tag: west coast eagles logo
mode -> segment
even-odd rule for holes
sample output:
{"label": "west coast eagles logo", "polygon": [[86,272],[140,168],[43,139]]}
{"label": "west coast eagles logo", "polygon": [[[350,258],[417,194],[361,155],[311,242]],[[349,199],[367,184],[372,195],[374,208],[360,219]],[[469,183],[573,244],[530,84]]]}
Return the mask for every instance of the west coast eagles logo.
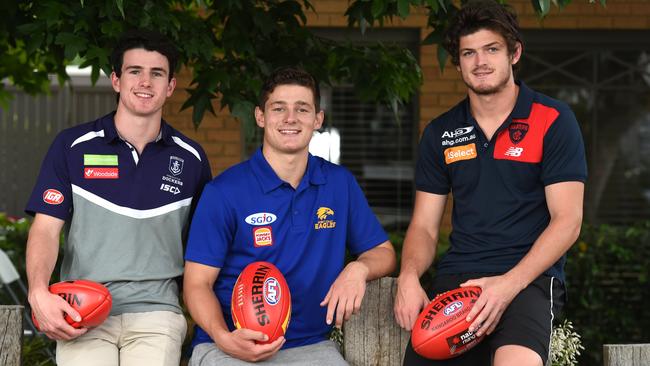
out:
{"label": "west coast eagles logo", "polygon": [[334,228],[336,225],[336,221],[327,218],[334,215],[334,211],[327,207],[321,207],[317,210],[316,215],[318,220],[315,224],[315,230],[324,229]]}

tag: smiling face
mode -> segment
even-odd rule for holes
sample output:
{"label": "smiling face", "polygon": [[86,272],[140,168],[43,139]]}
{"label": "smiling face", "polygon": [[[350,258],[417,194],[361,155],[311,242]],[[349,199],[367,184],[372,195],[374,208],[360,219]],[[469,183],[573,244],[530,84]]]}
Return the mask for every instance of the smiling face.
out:
{"label": "smiling face", "polygon": [[264,129],[264,138],[263,149],[265,154],[306,154],[314,131],[321,127],[324,117],[323,111],[316,111],[313,94],[310,88],[297,85],[278,85],[268,96],[263,110],[257,107],[255,111],[256,123]]}
{"label": "smiling face", "polygon": [[177,81],[173,78],[169,79],[169,64],[166,57],[158,52],[138,48],[129,50],[124,53],[120,78],[113,72],[111,76],[113,89],[120,94],[118,105],[118,109],[124,109],[131,115],[144,117],[159,114],[166,99],[172,95]]}
{"label": "smiling face", "polygon": [[505,39],[498,33],[484,28],[468,35],[460,37],[459,48],[459,64],[457,68],[461,73],[462,78],[472,94],[483,95],[496,94],[502,90],[510,83],[514,83],[513,71],[512,66],[518,62],[521,55],[521,45],[517,44],[514,54],[509,54]]}

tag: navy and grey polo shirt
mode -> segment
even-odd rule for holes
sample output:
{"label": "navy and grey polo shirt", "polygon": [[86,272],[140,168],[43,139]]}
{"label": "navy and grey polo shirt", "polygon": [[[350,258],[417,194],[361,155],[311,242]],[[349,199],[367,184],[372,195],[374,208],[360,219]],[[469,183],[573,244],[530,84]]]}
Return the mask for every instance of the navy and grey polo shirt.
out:
{"label": "navy and grey polo shirt", "polygon": [[118,136],[112,113],[94,121],[63,130],[54,140],[43,162],[39,176],[26,208],[28,214],[40,213],[66,220],[66,240],[61,270],[61,279],[88,279],[107,284],[113,296],[113,314],[142,311],[171,310],[179,312],[177,287],[173,278],[181,275],[183,270],[183,241],[189,222],[192,203],[197,200],[203,187],[211,178],[210,168],[205,154],[199,145],[181,134],[161,120],[161,132],[157,141],[147,144],[141,155],[128,143]]}
{"label": "navy and grey polo shirt", "polygon": [[[416,174],[416,190],[445,195],[451,191],[453,195],[452,230],[449,250],[438,266],[439,274],[478,272],[505,273],[521,260],[551,220],[545,198],[545,186],[563,181],[576,181],[585,182],[587,174],[584,144],[575,116],[566,104],[534,91],[518,80],[519,94],[512,112],[489,142],[470,112],[469,98],[463,101],[449,111],[434,120],[426,127],[420,143]],[[563,280],[564,256],[545,273]]]}
{"label": "navy and grey polo shirt", "polygon": [[[386,235],[370,208],[353,175],[346,169],[309,154],[307,171],[296,189],[280,179],[268,163],[259,149],[250,159],[225,171],[206,186],[193,217],[185,259],[221,269],[213,290],[218,299],[230,330],[234,330],[230,312],[232,290],[238,276],[245,266],[254,261],[267,261],[276,265],[285,277],[291,292],[292,312],[284,348],[306,345],[325,340],[331,328],[325,321],[327,308],[319,305],[343,268],[346,249],[353,254],[360,254],[388,240]],[[192,344],[212,342],[208,334],[197,326]]]}

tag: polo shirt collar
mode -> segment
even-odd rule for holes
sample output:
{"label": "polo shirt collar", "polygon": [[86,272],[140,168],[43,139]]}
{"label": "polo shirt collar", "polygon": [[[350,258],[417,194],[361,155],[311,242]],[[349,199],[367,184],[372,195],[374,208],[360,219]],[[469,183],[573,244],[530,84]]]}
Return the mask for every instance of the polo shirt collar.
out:
{"label": "polo shirt collar", "polygon": [[[265,158],[260,147],[255,152],[250,159],[251,166],[254,174],[257,178],[261,188],[265,194],[271,192],[286,183],[280,179]],[[309,154],[308,159],[307,169],[299,185],[297,190],[300,190],[308,184],[315,185],[320,185],[326,183],[325,175],[323,171],[323,167],[319,159],[311,154]]]}
{"label": "polo shirt collar", "polygon": [[[114,117],[116,112],[114,111],[100,118],[100,125],[104,132],[104,141],[108,144],[113,142],[117,140],[121,141],[122,140],[117,131],[115,125]],[[174,145],[175,143],[173,140],[173,130],[170,125],[163,120],[161,120],[161,128],[159,134],[154,142],[163,141],[167,145]]]}
{"label": "polo shirt collar", "polygon": [[534,95],[534,92],[522,81],[517,80],[516,83],[519,87],[519,92],[515,106],[511,114],[511,118],[518,119],[524,119],[529,117],[532,107]]}

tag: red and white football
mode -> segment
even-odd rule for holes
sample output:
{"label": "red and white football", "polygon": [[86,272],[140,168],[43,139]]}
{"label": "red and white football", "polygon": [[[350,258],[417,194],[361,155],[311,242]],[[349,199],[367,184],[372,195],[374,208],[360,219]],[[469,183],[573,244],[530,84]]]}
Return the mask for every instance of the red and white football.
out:
{"label": "red and white football", "polygon": [[478,344],[485,336],[478,337],[473,333],[468,331],[471,322],[467,322],[466,318],[481,293],[481,289],[477,287],[462,287],[437,295],[423,310],[418,317],[411,334],[411,342],[415,351],[423,357],[435,360],[443,360],[458,356]]}
{"label": "red and white football", "polygon": [[[49,286],[49,291],[54,294],[59,295],[79,313],[81,317],[80,321],[76,322],[66,314],[65,317],[66,321],[75,328],[85,327],[89,328],[98,326],[108,317],[112,306],[112,298],[110,292],[106,287],[99,283],[87,280],[72,280],[55,283]],[[32,319],[37,329],[40,328],[32,312]]]}
{"label": "red and white football", "polygon": [[238,329],[244,328],[264,332],[269,339],[265,342],[257,342],[263,344],[272,342],[285,334],[290,320],[291,312],[291,297],[289,288],[283,275],[277,267],[270,263],[259,261],[250,264],[241,272],[233,288],[231,307],[233,322]]}

